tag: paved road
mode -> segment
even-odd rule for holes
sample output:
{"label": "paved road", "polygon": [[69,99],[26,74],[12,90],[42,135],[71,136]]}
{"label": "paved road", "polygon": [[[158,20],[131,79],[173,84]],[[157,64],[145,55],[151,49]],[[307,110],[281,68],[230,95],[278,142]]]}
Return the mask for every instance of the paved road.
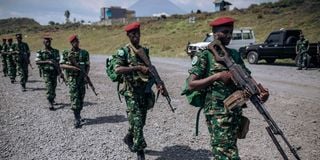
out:
{"label": "paved road", "polygon": [[[18,160],[23,159],[106,159],[114,160],[135,159],[135,155],[129,151],[122,141],[128,127],[124,103],[120,103],[116,94],[116,84],[111,82],[107,77],[104,70],[106,56],[91,56],[92,67],[90,75],[98,93],[97,98],[89,89],[86,94],[85,103],[82,115],[85,119],[85,124],[80,130],[73,129],[72,124],[73,117],[70,107],[67,87],[62,84],[58,84],[56,102],[58,103],[56,111],[48,111],[45,96],[45,90],[43,80],[39,77],[37,68],[30,72],[30,81],[27,85],[28,91],[24,93],[20,91],[20,85],[16,83],[12,85],[8,78],[0,77],[0,159]],[[271,96],[266,104],[271,114],[292,144],[300,148],[299,153],[303,159],[316,160],[320,155],[320,113],[319,109],[320,99],[320,72],[316,69],[297,71],[295,67],[275,65],[248,65],[257,81],[270,89]],[[166,84],[170,93],[173,105],[177,107],[176,113],[171,113],[164,98],[160,98],[153,109],[149,111],[146,126],[144,130],[147,143],[146,155],[147,159],[170,159],[183,160],[200,159],[207,160],[212,158],[209,143],[209,138],[203,116],[201,116],[200,133],[198,137],[194,137],[194,128],[197,109],[188,105],[184,97],[180,96],[181,88],[190,64],[190,59],[162,58],[153,58],[153,62],[158,68],[159,72]],[[242,159],[281,159],[281,157],[265,131],[266,123],[251,104],[244,114],[251,119],[250,130],[245,140],[239,140],[239,151]]]}

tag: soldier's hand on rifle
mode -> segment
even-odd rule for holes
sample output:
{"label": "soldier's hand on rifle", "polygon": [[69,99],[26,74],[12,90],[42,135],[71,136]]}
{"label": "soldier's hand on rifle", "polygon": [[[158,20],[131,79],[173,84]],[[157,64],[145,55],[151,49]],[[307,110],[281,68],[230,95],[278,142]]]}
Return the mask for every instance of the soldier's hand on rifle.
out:
{"label": "soldier's hand on rifle", "polygon": [[166,96],[168,95],[168,93],[164,85],[157,85],[157,90],[160,91],[161,95]]}
{"label": "soldier's hand on rifle", "polygon": [[143,74],[147,74],[149,70],[148,67],[140,65],[139,68],[139,72],[140,70]]}
{"label": "soldier's hand on rifle", "polygon": [[218,75],[218,80],[222,81],[224,84],[228,84],[232,83],[232,74],[228,71],[225,71],[217,73]]}
{"label": "soldier's hand on rifle", "polygon": [[269,95],[269,91],[266,87],[265,89],[261,84],[258,84],[258,88],[260,93],[258,97],[259,97],[259,98],[262,102],[266,102],[268,99]]}

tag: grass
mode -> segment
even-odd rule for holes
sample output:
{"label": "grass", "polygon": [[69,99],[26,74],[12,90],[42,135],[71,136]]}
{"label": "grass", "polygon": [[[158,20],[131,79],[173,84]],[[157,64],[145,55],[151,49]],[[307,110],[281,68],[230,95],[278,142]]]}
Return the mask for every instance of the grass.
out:
{"label": "grass", "polygon": [[[212,30],[208,25],[209,21],[220,16],[230,16],[236,19],[235,27],[252,27],[255,33],[258,42],[263,42],[270,32],[281,28],[290,29],[302,29],[306,37],[311,42],[316,42],[320,40],[320,9],[320,2],[317,0],[304,0],[304,3],[290,4],[290,6],[284,7],[280,3],[272,4],[268,3],[259,6],[255,5],[245,10],[238,10],[215,13],[210,13],[196,14],[196,24],[188,24],[188,15],[182,16],[173,16],[164,20],[142,22],[141,39],[141,44],[150,48],[150,55],[173,57],[186,57],[184,50],[188,41],[193,42],[197,42],[203,40],[205,34]],[[50,26],[44,27],[40,30],[24,30],[25,37],[24,39],[33,51],[43,48],[41,36],[48,32],[52,35],[53,39],[52,46],[61,50],[69,49],[70,45],[66,38],[72,34],[78,34],[80,38],[80,44],[82,48],[87,49],[90,53],[109,54],[113,53],[120,47],[128,43],[128,40],[122,26],[85,26],[66,28],[59,26],[55,28]],[[294,0],[300,2],[302,0]],[[283,0],[283,2],[288,2]]]}

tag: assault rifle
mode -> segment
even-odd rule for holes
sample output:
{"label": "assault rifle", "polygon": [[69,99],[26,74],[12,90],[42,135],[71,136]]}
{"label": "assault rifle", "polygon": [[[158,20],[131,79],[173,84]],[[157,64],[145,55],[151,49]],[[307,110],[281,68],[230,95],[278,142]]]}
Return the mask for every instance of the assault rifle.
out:
{"label": "assault rifle", "polygon": [[[229,70],[232,74],[232,79],[236,85],[238,87],[248,95],[248,97],[252,103],[263,117],[268,124],[269,125],[266,129],[273,142],[276,146],[281,155],[282,155],[283,159],[288,160],[288,158],[275,136],[276,135],[280,135],[285,143],[289,148],[291,152],[297,160],[300,160],[300,158],[295,150],[290,144],[284,135],[282,131],[278,126],[266,109],[263,103],[259,97],[261,93],[261,85],[256,83],[256,82],[250,75],[250,74],[239,65],[231,61],[229,54],[219,40],[215,40],[208,45],[209,50],[212,52],[214,57],[217,62],[222,62]],[[220,48],[224,55],[220,56],[215,47]]]}
{"label": "assault rifle", "polygon": [[150,73],[152,77],[153,77],[158,88],[157,97],[158,99],[160,92],[160,90],[163,89],[163,91],[162,95],[165,97],[172,112],[174,112],[176,108],[173,108],[172,104],[171,106],[171,99],[163,81],[161,79],[155,67],[155,66],[152,65],[150,60],[149,59],[146,55],[143,48],[141,46],[138,50],[133,47],[134,46],[129,46],[134,52],[134,53],[138,55],[139,57],[145,64],[147,66]]}
{"label": "assault rifle", "polygon": [[64,64],[60,66],[62,67],[60,68],[73,70],[80,71],[84,76],[86,81],[89,85],[91,89],[97,97],[97,95],[98,95],[95,90],[95,88],[90,78],[85,71],[81,69],[79,65],[77,64],[74,56],[72,55],[68,57],[71,64],[72,65],[68,65]]}

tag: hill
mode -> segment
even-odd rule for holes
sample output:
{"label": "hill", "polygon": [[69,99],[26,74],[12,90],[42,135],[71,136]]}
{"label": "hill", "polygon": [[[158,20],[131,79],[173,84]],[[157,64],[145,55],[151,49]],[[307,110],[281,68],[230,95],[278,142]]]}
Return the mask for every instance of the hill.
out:
{"label": "hill", "polygon": [[[174,15],[169,18],[161,20],[150,20],[142,22],[142,32],[141,43],[150,48],[150,53],[158,56],[181,57],[186,55],[184,51],[186,45],[188,41],[194,42],[202,40],[205,34],[212,31],[208,25],[209,21],[220,16],[230,16],[236,19],[235,27],[252,27],[255,33],[258,42],[263,42],[266,37],[270,32],[281,28],[292,29],[302,29],[306,36],[312,43],[320,40],[320,0],[282,0],[277,3],[266,3],[259,5],[253,5],[246,9],[236,9],[232,11],[227,11],[216,13],[210,13],[194,14],[197,23],[193,24],[188,23],[188,17],[191,15]],[[21,29],[25,36],[25,41],[29,43],[31,49],[35,51],[42,48],[42,41],[41,36],[49,31],[53,37],[53,46],[61,50],[70,48],[70,45],[67,41],[68,36],[75,33],[78,34],[81,40],[81,47],[85,48],[91,53],[98,53],[109,54],[115,52],[117,48],[125,45],[128,41],[122,25],[109,26],[65,25],[59,25],[55,26],[46,26],[36,29]]]}
{"label": "hill", "polygon": [[8,19],[0,19],[0,33],[11,33],[18,32],[24,29],[35,27],[35,28],[40,27],[41,27],[41,25],[33,19],[29,18],[10,18]]}

